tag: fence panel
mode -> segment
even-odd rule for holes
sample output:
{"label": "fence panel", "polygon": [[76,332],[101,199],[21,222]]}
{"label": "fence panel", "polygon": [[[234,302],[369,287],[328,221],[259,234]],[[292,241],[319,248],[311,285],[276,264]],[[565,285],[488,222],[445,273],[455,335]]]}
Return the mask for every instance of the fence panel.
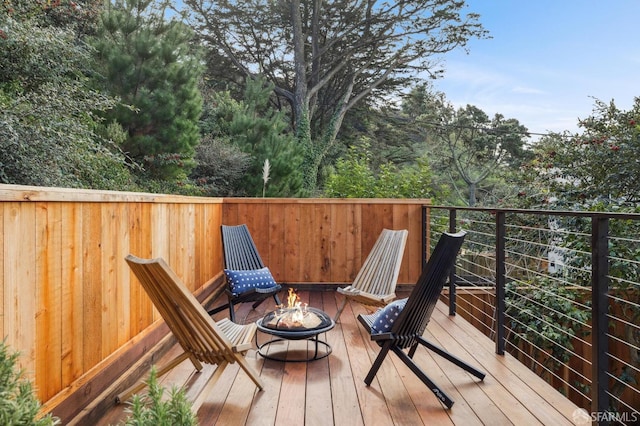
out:
{"label": "fence panel", "polygon": [[127,267],[123,257],[130,253],[142,257],[164,257],[193,293],[210,290],[213,283],[219,283],[222,271],[220,224],[248,224],[264,261],[280,282],[305,284],[348,283],[353,279],[383,227],[410,230],[399,283],[414,283],[419,274],[421,258],[421,208],[429,200],[243,199],[226,199],[0,185],[0,331],[12,348],[21,352],[20,363],[34,383],[46,410],[50,410],[84,386],[94,394],[99,384],[90,382],[101,371],[156,328],[159,316]]}

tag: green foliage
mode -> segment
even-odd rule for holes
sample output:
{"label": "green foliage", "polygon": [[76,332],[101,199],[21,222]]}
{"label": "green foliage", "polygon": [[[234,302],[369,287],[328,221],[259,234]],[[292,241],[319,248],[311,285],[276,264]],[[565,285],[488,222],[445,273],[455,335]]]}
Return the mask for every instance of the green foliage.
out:
{"label": "green foliage", "polygon": [[515,119],[506,119],[499,113],[490,119],[487,114],[478,108],[471,105],[455,110],[447,103],[437,97],[429,102],[439,112],[428,111],[427,116],[435,138],[441,142],[446,148],[440,156],[441,161],[438,169],[450,175],[453,183],[460,179],[466,184],[467,204],[473,207],[477,200],[478,186],[496,176],[500,170],[519,166],[529,154],[523,149],[528,130]]}
{"label": "green foliage", "polygon": [[363,104],[351,109],[346,116],[337,141],[345,145],[341,153],[343,156],[346,151],[347,147],[358,143],[359,139],[366,137],[370,144],[372,166],[376,168],[383,164],[390,163],[400,166],[415,163],[423,150],[424,138],[424,132],[417,126],[413,120],[400,110],[391,106],[375,107]]}
{"label": "green foliage", "polygon": [[428,198],[433,195],[431,187],[431,173],[426,161],[420,161],[417,166],[408,166],[401,169],[391,164],[383,164],[375,174],[370,165],[370,153],[368,144],[364,143],[362,148],[351,147],[346,158],[338,160],[335,172],[328,177],[325,189],[325,196],[336,198]]}
{"label": "green foliage", "polygon": [[541,277],[524,284],[514,282],[507,284],[506,293],[506,314],[511,322],[511,329],[515,334],[510,337],[516,345],[521,341],[530,343],[547,354],[542,362],[553,371],[569,361],[573,352],[572,339],[582,333],[590,317],[590,311],[582,309],[576,302],[579,296],[578,291],[563,284],[552,278]]}
{"label": "green foliage", "polygon": [[375,177],[369,166],[368,151],[359,151],[355,147],[351,147],[346,158],[338,160],[335,168],[335,172],[329,176],[326,183],[324,192],[325,196],[333,198],[374,198],[376,181]]}
{"label": "green foliage", "polygon": [[637,160],[640,156],[640,98],[636,98],[632,109],[628,111],[618,110],[613,101],[607,104],[597,100],[592,115],[581,121],[580,126],[585,130],[580,134],[554,134],[540,140],[534,148],[536,156],[527,166],[524,173],[538,177],[530,183],[529,195],[534,196],[542,192],[539,188],[546,188],[547,202],[552,201],[559,206],[572,206],[586,202],[603,201],[632,205],[640,202],[640,188],[637,184],[637,177],[640,173],[640,164]]}
{"label": "green foliage", "polygon": [[103,0],[3,0],[0,4],[0,13],[5,13],[20,21],[33,20],[43,27],[51,26],[68,29],[72,29],[77,35],[92,34],[95,30],[97,20],[103,4]]}
{"label": "green foliage", "polygon": [[[198,81],[201,75],[201,65],[191,43],[193,35],[190,29],[176,19],[167,20],[165,16],[166,4],[160,4],[156,10],[153,0],[115,0],[102,15],[97,36],[91,39],[96,50],[95,61],[95,70],[102,78],[100,85],[106,92],[121,98],[123,103],[104,115],[109,121],[116,121],[128,132],[128,138],[121,146],[131,157],[144,165],[150,179],[178,180],[193,167],[194,148],[199,142],[198,122],[202,108],[202,100],[198,87]],[[176,155],[180,157],[180,161],[163,161]]]}
{"label": "green foliage", "polygon": [[59,420],[53,417],[49,414],[38,418],[38,413],[41,406],[34,394],[33,388],[29,380],[25,378],[22,371],[18,370],[17,365],[19,354],[18,352],[12,352],[4,339],[0,344],[0,424],[9,426],[16,425],[28,425],[41,426],[58,424]]}
{"label": "green foliage", "polygon": [[[283,114],[270,107],[269,102],[273,87],[260,79],[248,81],[243,101],[239,102],[233,99],[228,91],[210,94],[210,108],[205,110],[202,128],[205,133],[206,145],[198,151],[199,166],[192,176],[197,182],[201,182],[220,192],[218,195],[231,195],[262,196],[265,189],[265,195],[271,197],[293,197],[302,195],[302,176],[300,172],[301,147],[287,131],[288,127]],[[270,160],[270,175],[266,188],[263,181],[263,167],[265,160]],[[213,157],[216,152],[224,156],[217,159]],[[225,167],[215,169],[217,165]]]}
{"label": "green foliage", "polygon": [[156,368],[152,367],[148,382],[148,391],[147,395],[133,395],[131,406],[127,411],[131,414],[124,424],[127,426],[194,426],[198,424],[197,419],[191,408],[191,405],[187,399],[184,390],[174,387],[170,390],[169,399],[164,401],[165,389],[158,384]]}
{"label": "green foliage", "polygon": [[0,128],[0,182],[32,185],[94,188],[99,189],[124,189],[131,186],[130,173],[121,151],[107,140],[100,137],[95,130],[100,118],[93,112],[106,110],[115,106],[115,100],[90,90],[88,86],[85,66],[90,60],[89,50],[76,40],[72,30],[50,26],[41,26],[36,19],[16,20],[10,15],[0,12],[0,23],[4,36],[0,38],[0,120],[3,124]]}
{"label": "green foliage", "polygon": [[203,191],[207,196],[232,196],[242,194],[240,180],[248,169],[251,161],[250,154],[242,152],[239,147],[232,142],[229,127],[235,113],[242,108],[241,103],[233,100],[228,92],[216,92],[212,90],[204,90],[205,102],[200,126],[203,136],[200,144],[196,148],[196,166],[191,173],[190,177]]}
{"label": "green foliage", "polygon": [[[640,232],[640,223],[635,220],[614,219],[609,221],[609,238],[608,242],[609,258],[608,268],[609,286],[609,293],[614,300],[619,299],[616,304],[623,321],[611,321],[609,333],[628,343],[628,365],[617,364],[617,372],[620,379],[629,383],[638,382],[640,377],[635,369],[628,367],[640,364],[640,334],[636,326],[640,321],[640,309],[635,301],[640,300],[640,288],[637,284],[640,280],[640,266],[637,261],[640,257],[640,244],[635,238]],[[571,251],[571,256],[565,260],[567,270],[571,271],[571,278],[574,282],[587,287],[591,287],[591,241],[583,236],[588,234],[592,221],[582,218],[567,218],[562,226],[577,231],[566,235],[560,246]],[[640,206],[630,207],[610,203],[598,202],[591,205],[587,210],[594,211],[614,211],[622,213],[640,213]],[[615,394],[624,392],[624,387],[618,381],[612,390]]]}
{"label": "green foliage", "polygon": [[249,79],[245,90],[242,109],[236,111],[229,126],[230,135],[233,141],[242,151],[251,155],[251,161],[248,169],[242,179],[242,187],[249,196],[261,196],[263,192],[263,167],[265,160],[269,160],[270,166],[270,178],[266,187],[265,196],[274,197],[291,197],[301,195],[302,183],[302,176],[300,170],[302,155],[301,148],[293,136],[287,132],[288,124],[283,114],[269,106],[269,99],[274,88],[273,84],[267,84],[264,79]]}
{"label": "green foliage", "polygon": [[347,111],[363,100],[385,101],[405,88],[407,82],[423,72],[434,76],[440,74],[432,59],[465,44],[469,38],[486,36],[477,14],[464,12],[464,2],[450,1],[417,0],[409,2],[354,2],[338,0],[320,2],[307,0],[295,3],[293,8],[288,2],[261,0],[248,2],[216,0],[183,0],[203,41],[209,48],[206,54],[211,80],[240,83],[239,75],[248,77],[257,72],[268,77],[275,86],[281,108],[291,115],[290,120],[299,144],[305,148],[301,168],[304,175],[303,184],[309,193],[317,190],[317,177],[325,156],[333,146]]}

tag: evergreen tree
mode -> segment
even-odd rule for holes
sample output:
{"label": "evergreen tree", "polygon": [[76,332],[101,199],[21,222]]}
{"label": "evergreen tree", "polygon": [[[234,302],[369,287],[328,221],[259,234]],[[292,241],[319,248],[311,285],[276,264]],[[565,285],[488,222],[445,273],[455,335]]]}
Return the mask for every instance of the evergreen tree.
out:
{"label": "evergreen tree", "polygon": [[162,4],[156,8],[152,0],[115,0],[102,15],[97,36],[92,40],[96,50],[96,70],[102,74],[104,89],[111,94],[119,96],[124,103],[107,114],[108,122],[116,121],[129,135],[121,146],[131,157],[143,164],[152,178],[169,180],[183,177],[193,165],[194,148],[199,142],[198,122],[202,108],[202,99],[197,85],[202,71],[197,56],[190,45],[192,33],[188,27],[175,19],[167,20],[165,14],[168,5]]}
{"label": "evergreen tree", "polygon": [[[302,159],[301,148],[287,131],[289,127],[283,114],[273,109],[268,103],[274,87],[261,79],[247,81],[243,101],[234,100],[228,91],[222,92],[211,91],[207,98],[202,121],[200,126],[203,132],[203,145],[198,150],[198,165],[191,177],[209,193],[214,192],[219,196],[228,195],[283,197],[301,196],[302,180],[300,166]],[[270,167],[266,184],[263,169],[267,160]]]}
{"label": "evergreen tree", "polygon": [[[248,170],[241,180],[241,184],[248,196],[292,197],[301,195],[302,177],[300,170],[302,159],[302,150],[293,137],[286,132],[288,126],[284,115],[269,106],[269,98],[273,92],[273,84],[267,84],[261,79],[252,79],[247,82],[244,98],[243,107],[235,113],[229,129],[233,141],[243,152],[250,153],[252,157]],[[269,165],[268,181],[265,187],[265,177],[264,169],[266,159]]]}

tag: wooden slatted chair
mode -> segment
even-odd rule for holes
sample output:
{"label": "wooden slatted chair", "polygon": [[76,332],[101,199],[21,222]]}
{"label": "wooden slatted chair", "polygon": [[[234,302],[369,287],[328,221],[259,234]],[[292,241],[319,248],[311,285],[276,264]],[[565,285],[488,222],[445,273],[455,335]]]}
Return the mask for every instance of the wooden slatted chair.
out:
{"label": "wooden slatted chair", "polygon": [[[225,272],[234,271],[253,271],[264,270],[265,266],[259,254],[256,246],[247,226],[243,224],[238,226],[221,225],[221,231]],[[247,302],[253,302],[254,309],[267,299],[273,297],[276,306],[281,304],[278,294],[282,287],[272,280],[267,286],[255,286],[246,291],[240,292],[234,287],[227,272],[226,276],[228,304],[217,307],[209,311],[210,316],[228,307],[231,320],[235,322],[235,314],[234,305]]]}
{"label": "wooden slatted chair", "polygon": [[[371,334],[371,339],[382,347],[365,380],[366,386],[370,385],[387,354],[392,351],[410,368],[447,408],[451,408],[454,401],[428,377],[413,360],[417,345],[421,345],[450,361],[481,380],[485,378],[485,374],[423,338],[424,333],[444,285],[455,262],[456,257],[465,237],[464,231],[454,234],[446,233],[442,235],[420,277],[406,301],[397,301],[376,313],[358,316],[359,321]],[[408,353],[403,352],[409,347]]]}
{"label": "wooden slatted chair", "polygon": [[[202,371],[203,364],[214,364],[218,366],[211,380],[216,381],[228,364],[237,362],[259,389],[263,390],[263,385],[258,376],[247,363],[244,356],[251,347],[257,328],[255,324],[239,325],[227,319],[215,322],[175,273],[162,258],[150,259],[142,259],[130,254],[125,259],[184,351],[157,372],[159,378],[186,359],[190,359],[197,371]],[[144,387],[146,383],[139,383],[116,397],[118,402],[124,401]]]}
{"label": "wooden slatted chair", "polygon": [[343,288],[338,288],[337,292],[344,296],[343,303],[339,308],[334,319],[337,322],[348,300],[353,300],[372,309],[385,306],[396,297],[395,290],[402,261],[408,234],[408,230],[395,230],[383,229],[372,249],[368,255],[351,285]]}

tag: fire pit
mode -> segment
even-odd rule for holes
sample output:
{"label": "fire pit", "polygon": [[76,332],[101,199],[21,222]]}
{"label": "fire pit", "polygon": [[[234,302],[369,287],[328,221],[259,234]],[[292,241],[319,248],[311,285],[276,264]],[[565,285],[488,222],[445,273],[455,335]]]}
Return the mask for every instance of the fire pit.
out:
{"label": "fire pit", "polygon": [[[331,345],[319,339],[319,335],[332,329],[336,325],[331,317],[320,309],[309,307],[305,304],[301,304],[293,289],[289,289],[288,307],[278,306],[275,311],[270,312],[256,322],[258,329],[262,332],[277,337],[260,345],[256,334],[256,341],[258,348],[258,353],[265,358],[279,361],[296,362],[307,362],[324,358],[331,353]],[[265,349],[276,343],[291,340],[304,340],[309,340],[313,345],[312,351],[306,350],[304,358],[295,358],[281,352],[267,354]],[[325,347],[323,352],[319,351],[319,346]]]}

